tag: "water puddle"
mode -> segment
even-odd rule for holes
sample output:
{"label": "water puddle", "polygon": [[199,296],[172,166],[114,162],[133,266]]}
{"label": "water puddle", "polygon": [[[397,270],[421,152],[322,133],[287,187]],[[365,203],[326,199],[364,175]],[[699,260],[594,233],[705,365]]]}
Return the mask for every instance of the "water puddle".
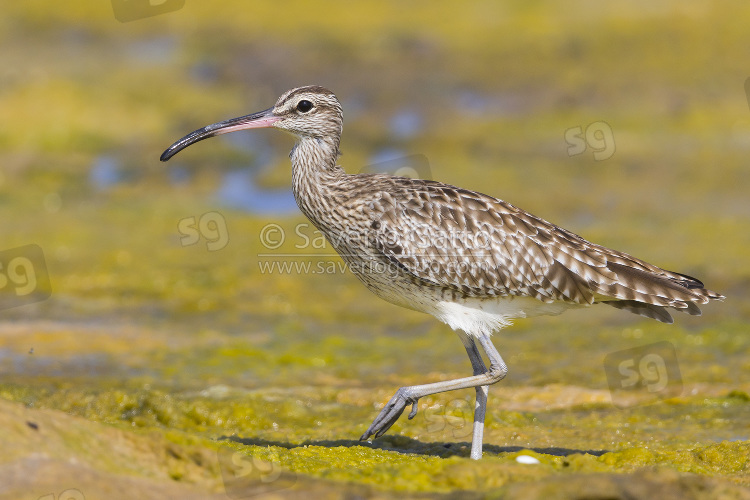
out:
{"label": "water puddle", "polygon": [[272,214],[281,215],[291,214],[297,211],[297,206],[291,188],[269,189],[259,187],[255,181],[256,174],[251,170],[244,169],[230,171],[224,174],[222,182],[214,197],[223,205],[248,212],[257,215],[268,215]]}
{"label": "water puddle", "polygon": [[120,160],[111,155],[100,155],[94,159],[93,163],[89,172],[89,180],[96,190],[105,190],[125,181],[124,173],[122,170]]}

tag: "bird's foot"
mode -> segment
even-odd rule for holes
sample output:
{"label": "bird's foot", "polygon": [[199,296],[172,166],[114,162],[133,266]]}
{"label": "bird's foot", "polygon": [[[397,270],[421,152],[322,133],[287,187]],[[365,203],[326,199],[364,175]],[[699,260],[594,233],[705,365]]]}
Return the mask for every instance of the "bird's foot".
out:
{"label": "bird's foot", "polygon": [[410,387],[401,387],[385,406],[367,430],[360,438],[360,440],[366,440],[371,436],[377,438],[384,434],[399,418],[407,405],[411,404],[412,408],[408,416],[410,420],[416,415],[418,407],[418,398],[410,394]]}

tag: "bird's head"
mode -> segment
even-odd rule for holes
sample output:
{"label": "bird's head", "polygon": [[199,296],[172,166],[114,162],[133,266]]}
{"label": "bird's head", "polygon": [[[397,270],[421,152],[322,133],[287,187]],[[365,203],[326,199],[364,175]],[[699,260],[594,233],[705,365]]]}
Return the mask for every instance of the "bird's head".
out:
{"label": "bird's head", "polygon": [[337,146],[343,123],[343,112],[340,104],[333,92],[319,86],[307,86],[293,89],[283,94],[272,108],[248,115],[212,124],[192,132],[176,142],[161,155],[161,161],[167,161],[178,152],[196,142],[218,135],[245,129],[274,127],[289,132],[300,138],[333,139]]}

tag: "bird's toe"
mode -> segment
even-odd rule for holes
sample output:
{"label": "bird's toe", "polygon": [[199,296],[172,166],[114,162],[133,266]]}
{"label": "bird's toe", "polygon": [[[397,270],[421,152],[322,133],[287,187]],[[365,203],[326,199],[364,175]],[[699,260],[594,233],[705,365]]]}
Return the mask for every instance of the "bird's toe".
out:
{"label": "bird's toe", "polygon": [[408,395],[408,388],[401,388],[384,407],[367,430],[359,440],[366,440],[371,436],[376,438],[381,436],[387,432],[403,413],[407,405],[412,404],[412,409],[408,417],[410,420],[416,415],[417,409],[417,400]]}

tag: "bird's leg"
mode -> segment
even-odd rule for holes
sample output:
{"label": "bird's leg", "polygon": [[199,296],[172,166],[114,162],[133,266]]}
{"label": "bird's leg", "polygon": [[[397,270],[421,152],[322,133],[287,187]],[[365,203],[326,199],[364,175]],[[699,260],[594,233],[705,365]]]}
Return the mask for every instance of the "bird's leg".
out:
{"label": "bird's leg", "polygon": [[[472,444],[470,457],[475,460],[482,458],[482,449],[484,425],[485,420],[489,386],[485,385],[476,387],[475,409],[472,438]],[[473,338],[461,331],[457,331],[459,337],[464,345],[472,365],[474,375],[479,375],[487,371],[486,367]]]}
{"label": "bird's leg", "polygon": [[467,352],[472,366],[474,375],[478,375],[487,372],[486,367],[479,351],[473,338],[462,331],[456,331]]}
{"label": "bird's leg", "polygon": [[[366,440],[371,436],[378,437],[384,434],[398,419],[407,405],[412,405],[412,409],[409,415],[410,420],[417,414],[417,403],[420,398],[428,395],[460,389],[488,386],[497,382],[504,378],[507,373],[507,367],[491,341],[489,335],[480,333],[477,337],[482,347],[490,360],[490,368],[483,373],[469,377],[423,385],[401,387],[386,405],[359,440]],[[486,394],[479,400],[484,399],[482,406],[486,408]],[[480,457],[481,455],[481,442],[478,446]],[[477,458],[472,453],[472,458]],[[481,415],[482,421],[485,415]],[[469,358],[472,359],[473,352]]]}
{"label": "bird's leg", "polygon": [[476,397],[474,419],[470,458],[474,460],[482,459],[483,437],[489,386],[485,385],[476,388]]}

